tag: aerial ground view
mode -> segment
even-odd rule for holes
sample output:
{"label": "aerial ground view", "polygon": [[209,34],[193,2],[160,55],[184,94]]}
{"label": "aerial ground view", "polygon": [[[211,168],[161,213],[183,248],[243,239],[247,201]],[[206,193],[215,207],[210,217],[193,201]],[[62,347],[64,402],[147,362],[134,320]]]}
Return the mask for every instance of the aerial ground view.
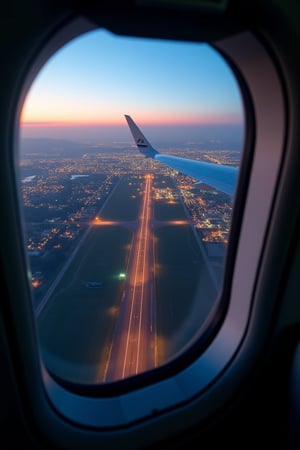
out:
{"label": "aerial ground view", "polygon": [[[229,234],[231,215],[231,198],[205,185],[197,186],[185,175],[174,175],[172,170],[136,155],[132,158],[132,149],[115,152],[110,148],[109,156],[103,152],[73,157],[69,160],[64,156],[44,160],[30,158],[22,160],[24,211],[27,230],[28,253],[32,272],[33,300],[43,357],[53,372],[69,379],[94,383],[113,381],[162,365],[188,344],[198,332],[215,302],[222,279],[223,263]],[[228,152],[232,160],[235,152]]]}

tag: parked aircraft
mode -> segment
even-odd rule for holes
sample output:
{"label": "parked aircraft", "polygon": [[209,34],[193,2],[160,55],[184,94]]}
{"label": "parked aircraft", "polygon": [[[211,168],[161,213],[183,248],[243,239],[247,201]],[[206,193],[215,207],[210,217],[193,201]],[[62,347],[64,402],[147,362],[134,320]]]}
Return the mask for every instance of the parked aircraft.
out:
{"label": "parked aircraft", "polygon": [[[0,105],[0,202],[2,211],[0,241],[1,300],[0,305],[0,445],[2,449],[97,449],[266,448],[282,450],[300,449],[300,317],[299,298],[300,236],[299,232],[300,206],[300,129],[299,4],[298,0],[222,1],[172,1],[104,2],[32,0],[3,3],[0,19],[1,88]],[[29,85],[38,70],[57,49],[74,37],[96,27],[103,27],[115,33],[143,38],[186,40],[211,44],[230,64],[239,82],[245,105],[246,123],[245,147],[236,192],[231,234],[221,296],[227,307],[215,311],[202,338],[185,351],[171,364],[119,383],[102,386],[73,385],[52,376],[43,365],[38,348],[28,275],[15,163],[19,113]],[[137,76],[143,76],[143,61]]]}
{"label": "parked aircraft", "polygon": [[225,165],[221,165],[184,158],[163,154],[154,149],[133,120],[129,115],[125,115],[127,122],[139,151],[146,156],[154,159],[174,169],[198,180],[199,183],[205,183],[232,196],[233,196],[237,180],[238,173],[238,169],[239,168]]}

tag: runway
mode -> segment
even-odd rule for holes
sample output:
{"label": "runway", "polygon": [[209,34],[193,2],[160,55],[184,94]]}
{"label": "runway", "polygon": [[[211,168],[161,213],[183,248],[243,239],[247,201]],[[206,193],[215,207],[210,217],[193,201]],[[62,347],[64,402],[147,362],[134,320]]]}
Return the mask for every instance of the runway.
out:
{"label": "runway", "polygon": [[152,228],[152,179],[153,175],[147,174],[145,178],[145,185],[137,229],[134,235],[129,258],[127,277],[118,318],[111,347],[109,360],[106,373],[106,382],[123,379],[151,369],[156,366],[156,347],[155,338],[156,334],[155,319],[154,254]]}

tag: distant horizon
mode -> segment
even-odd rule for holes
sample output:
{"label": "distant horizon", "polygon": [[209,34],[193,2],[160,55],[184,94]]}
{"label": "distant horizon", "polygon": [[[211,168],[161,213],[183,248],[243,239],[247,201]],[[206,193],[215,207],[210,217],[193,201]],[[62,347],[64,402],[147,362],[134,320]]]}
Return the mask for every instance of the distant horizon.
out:
{"label": "distant horizon", "polygon": [[[197,145],[201,146],[215,143],[217,147],[221,145],[227,147],[234,149],[243,149],[244,129],[243,124],[235,124],[185,125],[168,125],[141,125],[142,130],[153,146],[166,145],[170,146],[179,145]],[[118,142],[122,142],[134,145],[133,140],[127,125],[101,125],[79,126],[70,126],[54,124],[51,126],[39,124],[39,126],[31,127],[20,126],[20,139],[60,139],[76,142],[84,141],[106,145],[108,145]]]}

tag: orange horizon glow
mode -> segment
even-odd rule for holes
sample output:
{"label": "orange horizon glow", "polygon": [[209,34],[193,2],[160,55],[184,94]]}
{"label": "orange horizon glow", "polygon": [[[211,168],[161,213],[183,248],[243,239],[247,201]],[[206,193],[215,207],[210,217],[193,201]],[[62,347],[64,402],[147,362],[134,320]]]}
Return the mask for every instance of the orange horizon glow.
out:
{"label": "orange horizon glow", "polygon": [[20,118],[20,125],[22,128],[85,127],[101,127],[128,126],[123,115],[128,113],[136,122],[140,126],[163,126],[224,125],[243,124],[243,115],[234,111],[215,110],[208,106],[202,105],[202,110],[190,110],[185,107],[177,109],[178,111],[166,108],[162,110],[151,107],[147,110],[140,107],[133,107],[129,104],[119,105],[111,105],[104,108],[93,102],[89,104],[82,103],[74,104],[68,101],[57,103],[52,99],[45,99],[43,102],[32,99],[29,95],[25,101],[22,108]]}
{"label": "orange horizon glow", "polygon": [[75,105],[67,103],[57,105],[49,100],[37,104],[28,97],[24,102],[20,117],[20,124],[21,128],[86,127],[100,127],[127,126],[124,116],[124,114],[129,114],[136,121],[139,126],[171,126],[216,125],[234,125],[243,123],[243,116],[239,113],[231,111],[217,110],[213,110],[204,106],[202,110],[193,111],[183,108],[178,111],[171,110],[166,109],[162,111],[151,108],[146,111],[144,108],[137,107],[132,108],[128,105],[103,108],[99,108],[99,105],[93,104],[88,105],[82,104]]}
{"label": "orange horizon glow", "polygon": [[[237,125],[242,124],[242,119],[233,115],[229,115],[223,116],[219,115],[215,115],[199,117],[171,117],[167,118],[165,117],[147,118],[140,117],[138,113],[132,116],[138,122],[139,126],[171,126],[216,125]],[[122,119],[118,120],[97,121],[93,120],[45,120],[47,121],[39,120],[28,120],[20,118],[20,128],[39,128],[44,127],[49,128],[60,127],[102,127],[127,126],[123,115]]]}

